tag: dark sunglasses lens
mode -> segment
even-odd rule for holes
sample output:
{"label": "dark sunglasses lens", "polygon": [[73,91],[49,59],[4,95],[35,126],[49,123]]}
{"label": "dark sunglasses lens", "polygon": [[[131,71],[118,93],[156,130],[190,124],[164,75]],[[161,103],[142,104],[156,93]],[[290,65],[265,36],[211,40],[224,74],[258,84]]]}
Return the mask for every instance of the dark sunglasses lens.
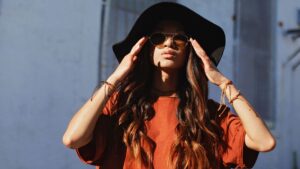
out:
{"label": "dark sunglasses lens", "polygon": [[150,41],[153,43],[151,44],[158,45],[164,42],[165,40],[165,36],[163,34],[159,33],[156,33],[152,35],[151,34]]}
{"label": "dark sunglasses lens", "polygon": [[180,34],[176,35],[175,35],[173,40],[174,40],[175,43],[180,46],[185,46],[187,44],[188,40],[187,36]]}

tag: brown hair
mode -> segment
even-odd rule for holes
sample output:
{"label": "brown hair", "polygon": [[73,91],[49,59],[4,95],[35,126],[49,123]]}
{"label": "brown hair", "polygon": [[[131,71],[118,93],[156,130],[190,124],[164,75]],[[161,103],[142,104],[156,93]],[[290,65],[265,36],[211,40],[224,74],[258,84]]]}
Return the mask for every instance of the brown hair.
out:
{"label": "brown hair", "polygon": [[[179,123],[176,128],[177,139],[173,144],[170,153],[169,162],[170,168],[177,169],[199,169],[218,168],[220,163],[220,145],[222,141],[220,128],[217,124],[216,121],[207,108],[208,92],[208,83],[203,68],[202,62],[193,50],[191,46],[188,46],[187,59],[186,65],[181,73],[179,82],[180,90],[178,94],[180,102],[179,103],[176,116],[177,116]],[[146,168],[153,169],[153,156],[155,148],[155,143],[147,134],[147,129],[144,122],[152,119],[155,114],[152,104],[155,102],[156,97],[150,94],[149,90],[151,83],[153,70],[153,66],[150,62],[150,44],[147,42],[140,53],[135,67],[121,83],[117,84],[117,88],[118,94],[116,99],[116,103],[112,110],[118,117],[118,126],[124,129],[123,141],[137,160],[143,164]]]}

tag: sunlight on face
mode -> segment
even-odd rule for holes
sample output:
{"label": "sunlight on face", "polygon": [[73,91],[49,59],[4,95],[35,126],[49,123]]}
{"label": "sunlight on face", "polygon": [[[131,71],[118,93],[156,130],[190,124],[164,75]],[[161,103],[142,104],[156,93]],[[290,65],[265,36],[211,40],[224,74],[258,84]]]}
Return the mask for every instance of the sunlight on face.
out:
{"label": "sunlight on face", "polygon": [[[173,42],[172,36],[167,36],[166,40],[158,47],[159,46],[153,46],[151,57],[152,64],[156,67],[160,69],[178,69],[184,66],[186,59],[186,47],[180,47]],[[178,22],[166,20],[159,23],[155,28],[153,32],[154,33],[163,32],[161,33],[174,34],[181,34],[185,35],[183,28]]]}

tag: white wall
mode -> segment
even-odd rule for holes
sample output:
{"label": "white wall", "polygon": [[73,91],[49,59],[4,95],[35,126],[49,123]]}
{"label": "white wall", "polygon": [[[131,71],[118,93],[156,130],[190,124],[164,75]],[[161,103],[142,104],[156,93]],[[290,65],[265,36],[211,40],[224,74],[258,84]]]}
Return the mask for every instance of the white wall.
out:
{"label": "white wall", "polygon": [[63,1],[57,0],[46,0],[42,1],[34,0],[1,0],[0,9],[0,134],[0,168],[15,169],[20,168],[24,169],[83,168],[90,168],[80,162],[73,151],[64,147],[61,140],[68,123],[73,114],[85,101],[90,95],[97,82],[98,70],[98,52],[100,25],[100,15],[101,0],[67,0]]}
{"label": "white wall", "polygon": [[[261,153],[255,168],[268,169],[278,169],[285,168],[283,169],[300,168],[300,148],[299,143],[300,139],[299,124],[300,119],[299,108],[300,92],[299,88],[300,80],[300,65],[299,67],[300,59],[300,54],[295,54],[291,60],[290,57],[300,48],[300,39],[292,40],[292,35],[286,35],[285,33],[288,29],[297,28],[297,10],[300,9],[300,2],[295,0],[278,0],[275,5],[276,15],[272,25],[274,29],[274,45],[275,65],[276,95],[276,113],[276,118],[272,131],[277,140],[277,144],[276,149],[268,153]],[[283,23],[281,27],[279,23]]]}
{"label": "white wall", "polygon": [[[278,140],[277,153],[274,158],[275,164],[280,168],[296,168],[296,162],[299,169],[300,167],[300,145],[299,147],[300,138],[299,123],[300,119],[299,110],[300,90],[298,85],[300,84],[300,73],[299,69],[300,57],[299,53],[294,55],[294,53],[300,48],[300,39],[292,40],[292,35],[286,35],[283,33],[289,29],[298,28],[297,19],[297,12],[300,8],[300,2],[295,0],[278,0],[277,7],[276,34],[276,52],[277,62],[276,66],[277,70],[276,72],[277,80],[277,117],[275,130]],[[297,159],[295,159],[295,153],[293,156],[293,151],[297,151]],[[281,21],[282,26],[277,25]],[[291,55],[294,58],[290,59]]]}

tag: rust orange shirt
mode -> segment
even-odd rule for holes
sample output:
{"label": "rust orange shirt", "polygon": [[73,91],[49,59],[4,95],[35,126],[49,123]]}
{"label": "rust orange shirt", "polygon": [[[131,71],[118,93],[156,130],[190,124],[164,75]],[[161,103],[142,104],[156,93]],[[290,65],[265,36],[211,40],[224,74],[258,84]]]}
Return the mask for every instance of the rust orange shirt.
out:
{"label": "rust orange shirt", "polygon": [[[97,169],[142,169],[131,155],[122,140],[122,130],[115,130],[113,126],[116,121],[110,114],[110,109],[113,103],[111,98],[107,103],[95,127],[93,139],[86,145],[80,148],[76,149],[76,151],[81,161],[87,164],[95,165]],[[153,163],[155,169],[167,169],[167,160],[170,149],[173,142],[176,137],[175,128],[178,123],[176,115],[177,107],[179,102],[179,98],[174,97],[160,96],[153,105],[155,112],[155,116],[150,121],[146,122],[147,134],[156,144]],[[254,164],[259,153],[246,147],[244,143],[245,137],[245,131],[238,116],[230,112],[229,108],[225,106],[218,112],[216,108],[220,105],[212,100],[208,100],[208,109],[217,112],[220,123],[219,123],[224,133],[224,141],[225,139],[228,147],[222,156],[222,162],[224,166],[221,168],[251,168]]]}

